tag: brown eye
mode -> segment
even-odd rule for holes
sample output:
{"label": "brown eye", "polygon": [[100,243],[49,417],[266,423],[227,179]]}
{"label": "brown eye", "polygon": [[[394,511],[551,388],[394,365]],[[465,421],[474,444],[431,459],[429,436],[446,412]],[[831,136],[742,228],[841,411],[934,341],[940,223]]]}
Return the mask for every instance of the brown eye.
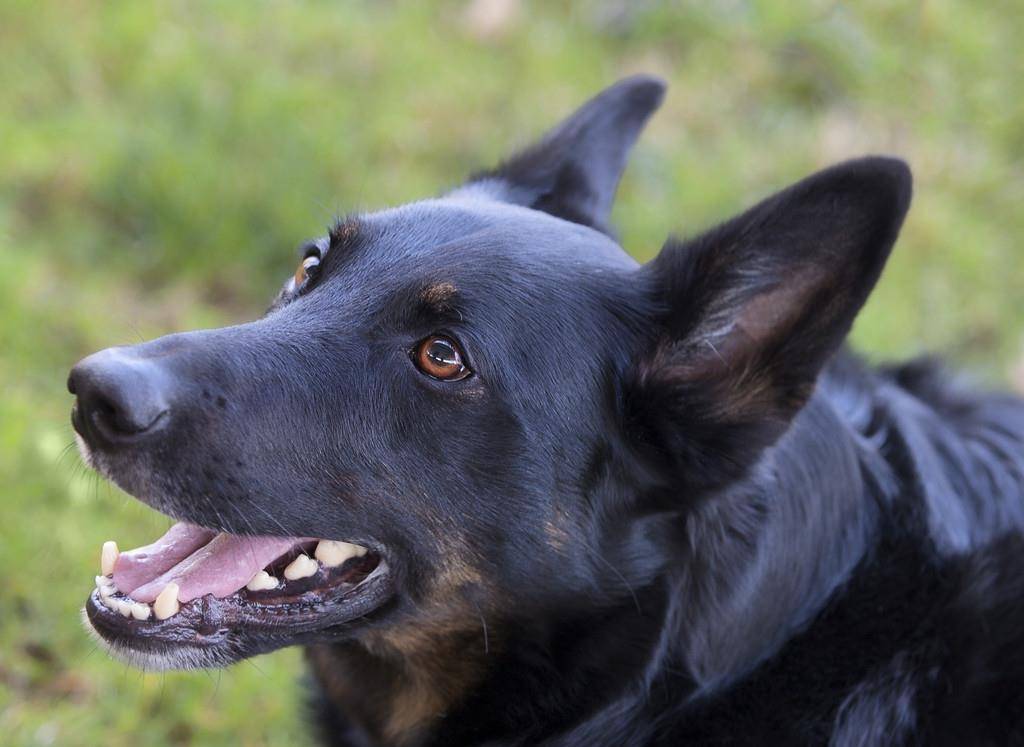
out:
{"label": "brown eye", "polygon": [[315,278],[317,272],[321,261],[319,257],[315,255],[311,255],[304,258],[296,270],[294,277],[294,287],[297,289],[309,280]]}
{"label": "brown eye", "polygon": [[420,371],[434,378],[445,381],[455,381],[463,379],[470,375],[471,371],[465,363],[461,352],[457,344],[449,338],[441,336],[431,336],[421,341],[413,351],[413,359]]}

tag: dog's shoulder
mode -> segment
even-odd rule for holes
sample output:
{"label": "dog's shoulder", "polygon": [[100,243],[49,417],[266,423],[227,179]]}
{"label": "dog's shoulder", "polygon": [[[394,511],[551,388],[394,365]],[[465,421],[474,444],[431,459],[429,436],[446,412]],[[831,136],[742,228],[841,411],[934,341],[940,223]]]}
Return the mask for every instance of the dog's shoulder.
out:
{"label": "dog's shoulder", "polygon": [[983,547],[956,558],[938,569],[943,588],[942,601],[920,621],[917,632],[899,651],[864,677],[843,701],[837,713],[831,743],[835,745],[861,745],[865,744],[992,745],[1018,744],[1024,742],[1024,594],[1024,536],[1012,531]]}
{"label": "dog's shoulder", "polygon": [[950,744],[999,745],[1024,743],[1024,535],[1012,531],[988,545],[958,559],[952,572],[953,592],[941,615],[942,645],[941,675],[937,680],[926,718],[930,725],[930,744]]}

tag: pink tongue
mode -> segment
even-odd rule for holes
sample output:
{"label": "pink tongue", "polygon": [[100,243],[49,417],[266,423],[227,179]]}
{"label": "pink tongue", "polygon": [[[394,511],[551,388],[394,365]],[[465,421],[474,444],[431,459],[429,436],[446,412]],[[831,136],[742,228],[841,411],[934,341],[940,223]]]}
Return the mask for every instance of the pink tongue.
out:
{"label": "pink tongue", "polygon": [[[121,555],[115,565],[114,579],[116,586],[137,601],[150,602],[172,581],[179,585],[178,599],[183,603],[210,593],[217,597],[225,597],[242,588],[257,572],[301,542],[304,538],[246,537],[215,532],[179,522],[175,525],[156,543]],[[119,571],[128,584],[124,587],[119,579]],[[121,568],[122,559],[127,555],[125,566]]]}
{"label": "pink tongue", "polygon": [[120,553],[115,564],[113,578],[118,589],[128,594],[172,568],[182,560],[207,543],[216,535],[214,531],[183,522],[175,523],[157,542],[133,550]]}

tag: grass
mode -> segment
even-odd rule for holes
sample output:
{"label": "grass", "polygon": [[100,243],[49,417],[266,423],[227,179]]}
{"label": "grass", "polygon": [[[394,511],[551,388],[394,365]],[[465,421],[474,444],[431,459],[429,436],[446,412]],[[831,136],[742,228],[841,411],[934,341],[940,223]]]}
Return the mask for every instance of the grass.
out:
{"label": "grass", "polygon": [[281,652],[216,674],[141,674],[109,660],[84,635],[77,620],[105,538],[141,545],[167,522],[84,471],[72,449],[64,378],[71,363],[92,350],[190,327],[218,325],[257,315],[291,267],[299,241],[320,232],[335,213],[427,196],[526,140],[602,86],[629,72],[654,71],[670,81],[669,97],[638,149],[621,190],[616,214],[624,245],[642,259],[652,256],[669,232],[691,233],[828,162],[867,152],[898,152],[910,161],[917,175],[915,205],[884,279],[854,331],[856,343],[875,358],[939,349],[990,381],[1002,381],[1022,351],[1024,270],[1019,243],[1024,231],[1024,73],[1016,47],[1024,22],[1019,4],[958,2],[841,4],[830,2],[624,3],[477,3],[514,8],[511,15],[467,12],[465,3],[110,3],[6,0],[0,11],[0,289],[0,472],[6,491],[0,506],[0,565],[8,570],[0,592],[0,733],[9,744],[302,744],[307,738],[301,722],[298,651]]}

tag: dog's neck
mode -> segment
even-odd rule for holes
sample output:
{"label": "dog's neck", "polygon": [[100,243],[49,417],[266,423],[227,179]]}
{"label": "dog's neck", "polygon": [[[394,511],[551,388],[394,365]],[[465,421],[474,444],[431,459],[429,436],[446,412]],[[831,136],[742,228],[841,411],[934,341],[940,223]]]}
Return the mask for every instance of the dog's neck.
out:
{"label": "dog's neck", "polygon": [[[357,643],[312,646],[307,649],[307,660],[327,699],[326,706],[336,713],[329,723],[321,727],[334,733],[325,734],[327,743],[390,745],[404,746],[420,744],[427,740],[434,725],[451,706],[464,698],[467,690],[479,681],[477,658],[472,651],[460,650],[456,641],[443,639],[436,642],[430,651],[419,651],[405,658],[399,652],[374,650]],[[338,728],[348,731],[348,741],[339,740]]]}
{"label": "dog's neck", "polygon": [[[310,662],[333,704],[375,743],[401,745],[473,742],[483,736],[526,733],[544,722],[547,734],[569,729],[596,708],[613,701],[622,689],[661,675],[666,669],[685,672],[684,687],[691,695],[710,694],[741,678],[776,652],[818,613],[871,547],[877,515],[855,431],[841,419],[834,404],[819,396],[812,400],[777,446],[767,453],[749,479],[688,514],[682,541],[662,575],[618,606],[582,618],[504,632],[494,624],[490,652],[481,649],[479,631],[454,630],[409,652],[351,644],[310,649]],[[610,661],[593,658],[611,652]],[[621,636],[622,646],[607,645]]]}
{"label": "dog's neck", "polygon": [[830,404],[816,398],[804,409],[780,443],[767,453],[750,480],[698,508],[688,519],[686,555],[675,575],[680,605],[683,662],[703,692],[711,692],[739,679],[775,652],[818,613],[839,586],[845,582],[873,543],[878,512],[865,477],[865,466],[855,436]]}
{"label": "dog's neck", "polygon": [[[497,657],[499,642],[481,634],[478,612],[469,618],[466,608],[457,604],[443,604],[435,599],[426,606],[419,617],[401,622],[384,630],[370,630],[357,641],[307,647],[307,659],[327,698],[327,704],[353,734],[345,741],[328,734],[327,743],[390,745],[401,747],[429,742],[435,725],[483,679],[488,661]],[[460,588],[448,589],[450,596],[459,598]]]}

